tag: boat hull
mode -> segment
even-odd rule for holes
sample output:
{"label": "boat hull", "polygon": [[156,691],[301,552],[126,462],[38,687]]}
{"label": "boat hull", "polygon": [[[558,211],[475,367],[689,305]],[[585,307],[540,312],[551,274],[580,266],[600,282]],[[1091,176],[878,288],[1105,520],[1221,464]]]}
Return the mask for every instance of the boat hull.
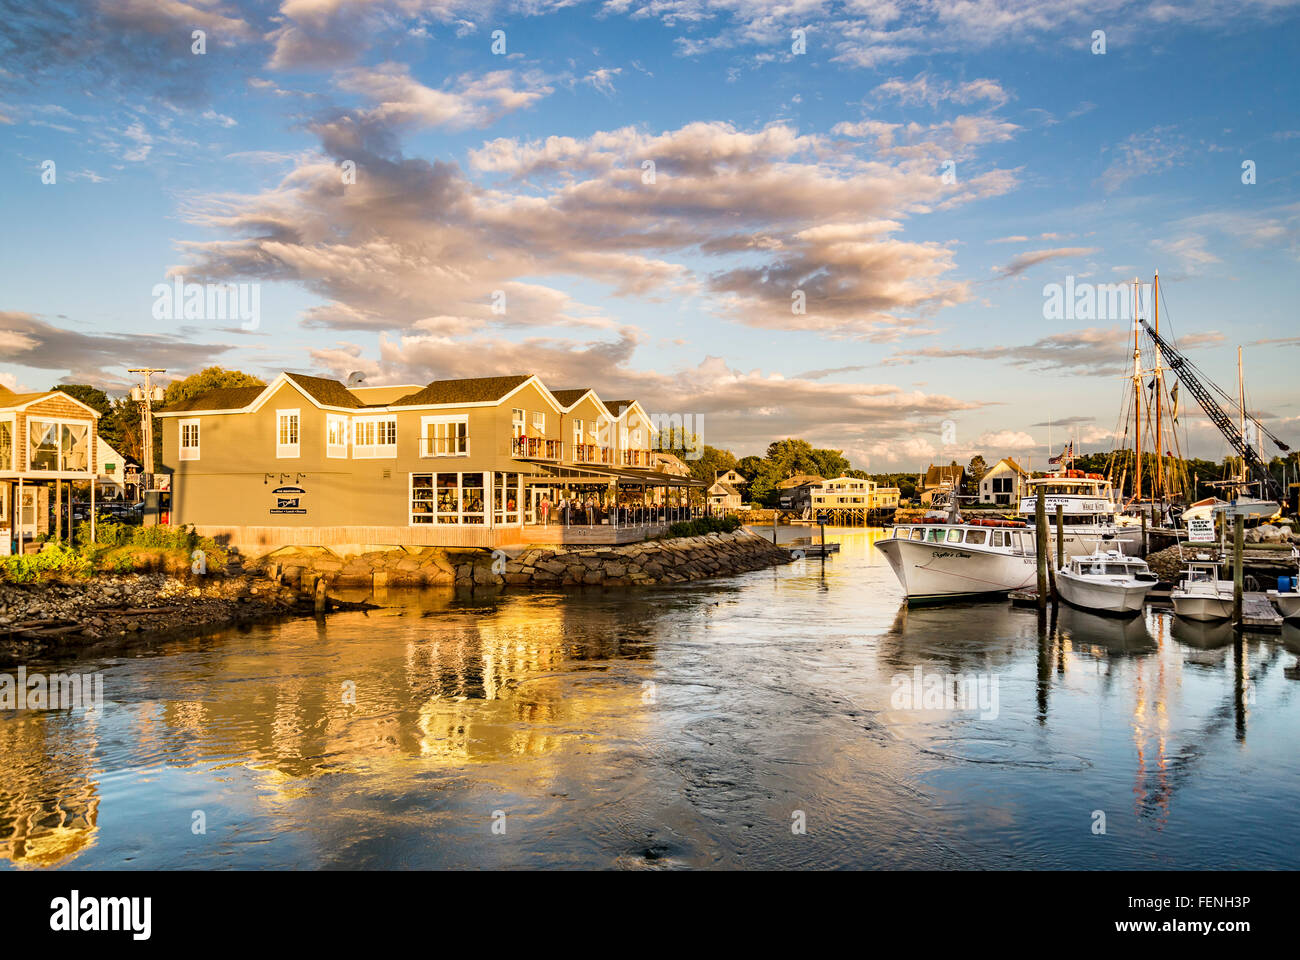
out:
{"label": "boat hull", "polygon": [[1268,590],[1267,595],[1275,604],[1284,619],[1291,620],[1300,620],[1300,593],[1296,592],[1280,593],[1275,590]]}
{"label": "boat hull", "polygon": [[1225,597],[1220,594],[1205,592],[1188,592],[1173,590],[1170,596],[1175,612],[1179,616],[1193,621],[1204,622],[1230,619],[1233,612],[1233,600],[1231,596]]}
{"label": "boat hull", "polygon": [[887,558],[910,603],[929,602],[950,599],[973,599],[983,595],[994,596],[1028,587],[1037,580],[1034,556],[978,550],[967,546],[898,539],[879,540],[875,545]]}
{"label": "boat hull", "polygon": [[1056,578],[1057,590],[1064,601],[1085,610],[1114,614],[1129,614],[1142,610],[1147,593],[1154,587],[1155,583],[1136,583],[1132,582],[1106,583],[1093,578],[1075,577],[1067,571],[1058,571]]}

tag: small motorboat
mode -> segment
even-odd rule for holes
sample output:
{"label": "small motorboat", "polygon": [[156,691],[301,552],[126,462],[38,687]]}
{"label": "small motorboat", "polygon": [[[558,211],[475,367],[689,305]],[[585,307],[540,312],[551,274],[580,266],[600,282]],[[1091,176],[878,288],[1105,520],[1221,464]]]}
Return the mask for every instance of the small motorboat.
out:
{"label": "small motorboat", "polygon": [[1126,556],[1120,551],[1099,549],[1089,556],[1072,558],[1056,574],[1056,585],[1062,599],[1074,606],[1094,612],[1113,614],[1130,614],[1142,610],[1147,593],[1156,586],[1158,579],[1150,570],[1146,562],[1138,557]]}
{"label": "small motorboat", "polygon": [[1234,582],[1220,579],[1218,562],[1210,561],[1189,562],[1184,577],[1169,594],[1176,614],[1186,619],[1196,621],[1213,621],[1230,619],[1233,613],[1234,597]]}
{"label": "small motorboat", "polygon": [[1292,556],[1297,562],[1297,574],[1289,578],[1280,578],[1288,580],[1289,590],[1276,589],[1267,591],[1267,596],[1276,606],[1284,619],[1289,620],[1300,620],[1300,551],[1293,547]]}

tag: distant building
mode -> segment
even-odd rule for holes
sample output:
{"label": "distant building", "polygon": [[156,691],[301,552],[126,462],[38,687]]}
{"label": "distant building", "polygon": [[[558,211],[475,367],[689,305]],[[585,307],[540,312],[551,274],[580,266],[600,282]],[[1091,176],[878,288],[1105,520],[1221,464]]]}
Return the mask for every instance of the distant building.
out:
{"label": "distant building", "polygon": [[748,480],[741,475],[734,468],[726,471],[715,478],[717,482],[728,484],[738,489],[748,485]]}
{"label": "distant building", "polygon": [[691,473],[690,469],[680,458],[673,454],[659,451],[651,451],[651,468],[658,472],[676,476],[689,477]]}
{"label": "distant building", "polygon": [[97,461],[99,466],[96,478],[97,495],[106,499],[123,499],[134,500],[139,499],[139,488],[142,478],[142,471],[140,465],[130,458],[119,453],[101,437],[97,437]]}
{"label": "distant building", "polygon": [[1009,458],[1003,458],[986,471],[979,483],[979,502],[983,504],[1015,506],[1024,492],[1024,481],[1028,475],[1015,461]]}
{"label": "distant building", "polygon": [[960,492],[966,478],[965,468],[959,465],[930,465],[925,474],[918,479],[917,491],[921,504],[927,506],[931,505],[936,494],[945,496],[954,491]]}
{"label": "distant building", "polygon": [[822,515],[837,523],[865,523],[868,514],[895,509],[899,502],[899,489],[895,487],[880,488],[874,480],[843,476],[823,482],[811,490],[810,503],[813,517]]}
{"label": "distant building", "polygon": [[707,491],[707,500],[710,506],[716,509],[727,510],[740,510],[743,500],[741,493],[731,484],[719,481],[710,486]]}
{"label": "distant building", "polygon": [[825,482],[824,478],[816,475],[806,474],[798,474],[777,483],[778,495],[778,504],[781,510],[801,512],[811,509],[811,498],[813,489]]}

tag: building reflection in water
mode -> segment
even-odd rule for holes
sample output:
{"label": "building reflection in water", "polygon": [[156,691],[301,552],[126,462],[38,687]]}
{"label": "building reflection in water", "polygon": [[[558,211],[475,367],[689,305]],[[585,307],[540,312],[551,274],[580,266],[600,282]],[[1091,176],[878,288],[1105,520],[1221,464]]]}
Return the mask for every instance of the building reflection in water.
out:
{"label": "building reflection in water", "polygon": [[98,786],[93,776],[97,719],[93,712],[70,714],[53,711],[23,711],[0,725],[0,845],[0,857],[20,867],[57,867],[65,864],[94,843],[97,830]]}

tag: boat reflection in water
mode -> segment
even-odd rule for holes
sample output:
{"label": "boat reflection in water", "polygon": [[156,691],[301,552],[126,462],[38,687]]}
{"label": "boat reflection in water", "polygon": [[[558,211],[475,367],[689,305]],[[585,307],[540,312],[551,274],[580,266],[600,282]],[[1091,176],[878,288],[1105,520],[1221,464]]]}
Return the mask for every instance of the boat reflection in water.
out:
{"label": "boat reflection in water", "polygon": [[[1300,634],[1293,625],[1278,639],[1185,630],[1165,611],[1118,621],[1063,607],[1041,613],[1002,601],[910,609],[884,555],[870,546],[883,531],[828,532],[841,552],[722,580],[643,590],[589,588],[465,596],[446,591],[389,591],[385,609],[269,624],[127,649],[76,664],[78,671],[104,673],[105,708],[91,712],[0,711],[0,868],[717,868],[1208,868],[1300,866],[1300,842],[1278,827],[1300,801],[1300,770],[1292,746],[1300,699],[1290,678]],[[919,709],[896,703],[897,681],[920,672],[956,692],[976,687],[981,703]],[[1087,827],[1096,808],[1109,816],[1104,844]],[[807,814],[807,834],[791,833],[791,811]],[[206,834],[191,831],[194,813],[206,815]],[[493,832],[497,811],[506,816],[506,833]]]}

